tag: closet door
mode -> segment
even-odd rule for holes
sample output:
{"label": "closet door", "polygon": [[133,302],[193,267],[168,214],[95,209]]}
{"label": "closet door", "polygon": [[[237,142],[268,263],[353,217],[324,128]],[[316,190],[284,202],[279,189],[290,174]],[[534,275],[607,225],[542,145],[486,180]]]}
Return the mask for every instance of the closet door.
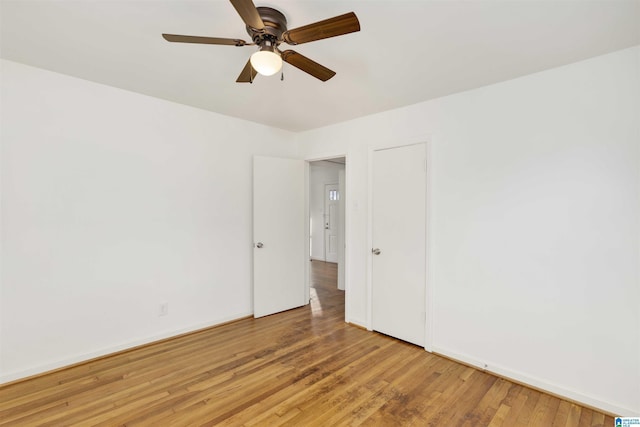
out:
{"label": "closet door", "polygon": [[372,171],[372,269],[372,328],[377,331],[422,346],[425,342],[426,315],[425,308],[426,272],[426,148],[424,144],[373,151]]}

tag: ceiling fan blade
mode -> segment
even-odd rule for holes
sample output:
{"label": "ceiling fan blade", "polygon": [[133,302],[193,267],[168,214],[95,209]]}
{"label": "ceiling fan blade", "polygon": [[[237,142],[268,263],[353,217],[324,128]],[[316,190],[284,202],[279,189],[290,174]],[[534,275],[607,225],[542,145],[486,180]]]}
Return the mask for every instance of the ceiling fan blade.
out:
{"label": "ceiling fan blade", "polygon": [[208,44],[221,45],[244,46],[247,44],[244,40],[237,39],[221,38],[208,37],[194,36],[180,35],[170,34],[162,34],[163,38],[169,42],[190,43]]}
{"label": "ceiling fan blade", "polygon": [[282,36],[285,42],[292,45],[300,44],[318,40],[342,35],[354,32],[360,31],[360,26],[359,21],[355,13],[351,12],[346,14],[338,16],[284,32]]}
{"label": "ceiling fan blade", "polygon": [[317,78],[322,81],[326,81],[333,77],[336,73],[329,69],[302,55],[292,50],[288,50],[281,53],[281,56],[284,61],[309,74]]}
{"label": "ceiling fan blade", "polygon": [[236,82],[241,83],[252,83],[258,73],[257,72],[252,66],[250,60],[248,60],[244,68],[238,77],[236,81]]}
{"label": "ceiling fan blade", "polygon": [[259,30],[265,27],[264,23],[261,18],[257,9],[252,0],[230,0],[237,12],[245,23],[247,25],[252,28]]}

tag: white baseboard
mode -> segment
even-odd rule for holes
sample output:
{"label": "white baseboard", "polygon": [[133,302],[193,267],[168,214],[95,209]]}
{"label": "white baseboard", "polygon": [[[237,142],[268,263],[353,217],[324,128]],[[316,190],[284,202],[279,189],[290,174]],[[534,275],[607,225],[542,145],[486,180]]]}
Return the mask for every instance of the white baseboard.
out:
{"label": "white baseboard", "polygon": [[503,366],[493,364],[489,361],[482,361],[472,356],[434,345],[433,348],[433,353],[438,354],[459,362],[476,367],[480,370],[495,374],[506,379],[521,383],[562,398],[568,399],[614,415],[623,416],[640,416],[640,411],[628,408],[587,395],[549,382]]}
{"label": "white baseboard", "polygon": [[194,325],[176,330],[164,332],[159,334],[113,346],[108,347],[95,351],[82,354],[72,357],[37,366],[21,371],[0,374],[0,385],[14,381],[45,373],[67,367],[94,359],[106,356],[139,346],[153,343],[153,342],[208,328],[236,320],[253,315],[253,312],[246,312],[212,321]]}

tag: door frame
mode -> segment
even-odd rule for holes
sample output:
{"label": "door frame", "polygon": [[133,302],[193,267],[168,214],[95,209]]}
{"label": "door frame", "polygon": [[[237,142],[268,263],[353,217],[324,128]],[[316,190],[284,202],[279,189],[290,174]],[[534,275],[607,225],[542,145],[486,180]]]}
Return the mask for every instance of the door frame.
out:
{"label": "door frame", "polygon": [[[305,164],[305,216],[306,220],[305,235],[305,296],[307,303],[310,299],[310,267],[309,265],[311,257],[309,245],[310,237],[309,222],[310,224],[310,163],[313,162],[343,157],[345,158],[345,193],[349,194],[350,179],[349,156],[344,152],[304,158]],[[350,290],[350,275],[349,250],[345,250],[344,271],[345,269],[345,322],[351,323],[349,314]],[[344,242],[345,248],[350,248],[351,239],[350,234],[350,214],[349,210],[345,205],[344,231],[345,229]]]}
{"label": "door frame", "polygon": [[373,245],[373,156],[375,151],[397,148],[421,144],[425,145],[426,158],[425,163],[426,195],[425,204],[425,253],[426,257],[425,268],[425,332],[424,347],[426,351],[433,352],[433,283],[432,249],[434,242],[431,232],[433,228],[431,223],[433,216],[431,198],[433,179],[434,175],[432,157],[432,145],[430,136],[423,136],[411,141],[405,141],[372,146],[368,147],[367,168],[367,268],[366,290],[367,330],[373,331],[372,324],[373,300],[372,296],[373,286],[373,256],[371,252]]}

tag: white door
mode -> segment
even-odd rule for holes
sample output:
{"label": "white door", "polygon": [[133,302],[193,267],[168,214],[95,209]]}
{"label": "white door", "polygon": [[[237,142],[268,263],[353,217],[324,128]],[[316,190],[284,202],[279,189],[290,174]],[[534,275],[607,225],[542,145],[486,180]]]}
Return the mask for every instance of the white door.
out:
{"label": "white door", "polygon": [[377,331],[424,347],[425,340],[426,242],[426,149],[424,144],[374,151],[373,156],[372,183],[373,192],[372,209],[372,328]]}
{"label": "white door", "polygon": [[340,197],[338,184],[325,184],[324,211],[325,262],[338,263],[338,247],[339,217],[339,199]]}
{"label": "white door", "polygon": [[255,156],[253,167],[253,235],[254,239],[253,260],[253,284],[254,316],[259,317],[305,305],[305,250],[304,243],[305,235],[304,162],[299,160],[261,157]]}

